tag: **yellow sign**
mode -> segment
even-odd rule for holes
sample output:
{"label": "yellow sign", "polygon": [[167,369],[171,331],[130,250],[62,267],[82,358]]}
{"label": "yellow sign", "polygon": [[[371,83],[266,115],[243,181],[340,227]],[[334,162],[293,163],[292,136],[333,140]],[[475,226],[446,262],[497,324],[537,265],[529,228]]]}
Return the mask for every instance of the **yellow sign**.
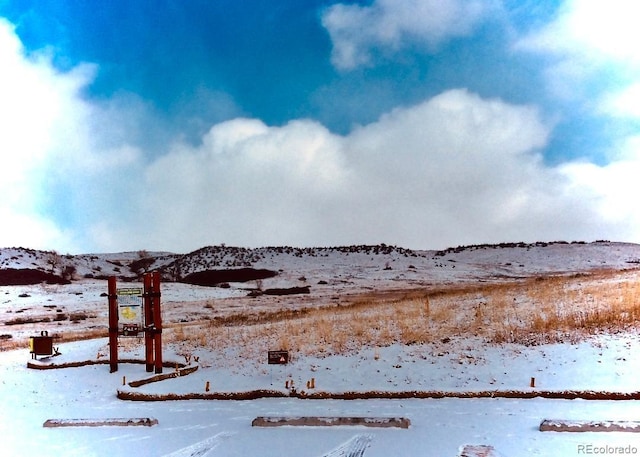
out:
{"label": "yellow sign", "polygon": [[118,296],[122,295],[133,296],[131,295],[138,296],[142,296],[143,292],[143,288],[124,288],[120,289],[117,289],[117,292],[116,292]]}
{"label": "yellow sign", "polygon": [[127,321],[131,321],[135,320],[138,315],[137,309],[131,306],[127,306],[125,307],[121,307],[120,312],[122,319]]}

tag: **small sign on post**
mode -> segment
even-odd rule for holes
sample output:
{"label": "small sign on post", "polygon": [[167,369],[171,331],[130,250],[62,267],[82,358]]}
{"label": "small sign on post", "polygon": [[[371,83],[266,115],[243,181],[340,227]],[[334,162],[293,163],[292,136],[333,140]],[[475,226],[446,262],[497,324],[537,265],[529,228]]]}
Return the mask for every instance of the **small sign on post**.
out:
{"label": "small sign on post", "polygon": [[141,327],[137,324],[123,324],[122,331],[122,336],[129,337],[138,337],[141,332]]}
{"label": "small sign on post", "polygon": [[280,350],[276,351],[268,351],[268,364],[288,364],[289,359],[289,355],[288,351],[284,350]]}

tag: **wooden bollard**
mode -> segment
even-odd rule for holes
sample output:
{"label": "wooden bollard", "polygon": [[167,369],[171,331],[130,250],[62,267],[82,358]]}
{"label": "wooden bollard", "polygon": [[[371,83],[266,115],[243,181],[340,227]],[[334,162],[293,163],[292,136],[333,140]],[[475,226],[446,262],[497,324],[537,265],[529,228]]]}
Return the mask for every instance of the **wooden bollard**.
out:
{"label": "wooden bollard", "polygon": [[124,386],[126,383],[126,378],[124,375],[122,378],[122,385]]}
{"label": "wooden bollard", "polygon": [[210,382],[208,381],[206,381],[205,387],[205,391],[208,392],[210,391]]}
{"label": "wooden bollard", "polygon": [[530,380],[530,387],[533,388],[535,387],[535,377],[531,377]]}
{"label": "wooden bollard", "polygon": [[310,381],[310,388],[313,389],[315,388],[315,379],[313,376]]}
{"label": "wooden bollard", "polygon": [[286,380],[285,383],[285,388],[288,389],[289,389],[289,380]]}

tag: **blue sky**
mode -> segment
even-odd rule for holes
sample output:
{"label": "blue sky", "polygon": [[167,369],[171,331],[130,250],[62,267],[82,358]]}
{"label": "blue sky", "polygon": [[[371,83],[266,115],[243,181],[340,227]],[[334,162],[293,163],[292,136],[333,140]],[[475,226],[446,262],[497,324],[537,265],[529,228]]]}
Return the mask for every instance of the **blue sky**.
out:
{"label": "blue sky", "polygon": [[324,245],[385,242],[415,248],[438,248],[459,244],[560,239],[611,239],[640,242],[640,213],[634,184],[640,167],[640,52],[635,49],[637,7],[631,2],[477,0],[269,1],[0,1],[0,133],[0,165],[12,175],[0,187],[7,196],[0,205],[4,221],[0,243],[73,252],[149,249],[185,251],[216,243],[256,246],[269,244]]}

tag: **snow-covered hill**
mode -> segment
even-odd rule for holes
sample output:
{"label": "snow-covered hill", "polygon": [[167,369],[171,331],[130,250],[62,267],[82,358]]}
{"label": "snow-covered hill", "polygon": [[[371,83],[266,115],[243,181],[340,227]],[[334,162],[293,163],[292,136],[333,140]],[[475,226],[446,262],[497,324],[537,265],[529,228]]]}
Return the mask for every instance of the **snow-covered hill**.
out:
{"label": "snow-covered hill", "polygon": [[266,269],[278,272],[281,280],[304,277],[309,281],[325,281],[363,278],[409,282],[475,280],[524,277],[540,274],[559,274],[602,269],[627,269],[640,266],[640,245],[634,244],[599,241],[594,243],[572,242],[505,243],[497,245],[481,245],[452,248],[441,251],[417,251],[383,244],[334,247],[306,248],[282,247],[247,248],[220,246],[208,246],[187,254],[142,251],[102,254],[62,255],[56,252],[19,248],[0,248],[0,269],[36,270],[72,280],[87,278],[105,279],[109,276],[116,276],[121,280],[137,280],[143,272],[160,270],[165,281],[179,281],[193,273],[202,271],[247,268]]}
{"label": "snow-covered hill", "polygon": [[174,261],[178,256],[174,254],[163,252],[148,252],[144,251],[101,254],[62,255],[54,251],[44,251],[25,248],[2,248],[0,252],[0,271],[8,269],[19,270],[34,270],[51,274],[70,280],[76,280],[84,278],[100,278],[105,279],[109,276],[116,276],[122,279],[133,279],[138,277],[140,272],[156,270],[161,268]]}

